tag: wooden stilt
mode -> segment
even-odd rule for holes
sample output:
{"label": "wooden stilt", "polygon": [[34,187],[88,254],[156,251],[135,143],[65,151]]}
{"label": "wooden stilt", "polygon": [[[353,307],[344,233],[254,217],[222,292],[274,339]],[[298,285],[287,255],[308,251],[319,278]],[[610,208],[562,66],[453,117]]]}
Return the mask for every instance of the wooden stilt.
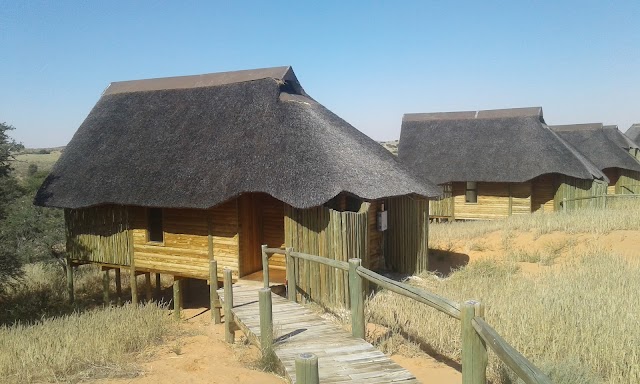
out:
{"label": "wooden stilt", "polygon": [[147,302],[151,301],[152,299],[152,293],[151,280],[151,276],[150,272],[146,272],[145,275],[145,293]]}
{"label": "wooden stilt", "polygon": [[161,274],[159,273],[155,273],[155,294],[156,300],[159,300],[161,296]]}
{"label": "wooden stilt", "polygon": [[109,306],[110,304],[109,291],[110,286],[109,277],[109,269],[104,267],[103,272],[103,301],[105,306]]}
{"label": "wooden stilt", "polygon": [[228,268],[224,268],[224,277],[223,281],[224,285],[224,303],[225,307],[224,311],[225,329],[225,342],[233,344],[235,340],[235,327],[233,321],[233,316],[232,312],[233,304],[232,277],[232,271]]}
{"label": "wooden stilt", "polygon": [[133,305],[137,305],[138,304],[137,283],[137,278],[135,270],[135,265],[132,263],[130,271],[130,279],[131,297],[131,301]]}
{"label": "wooden stilt", "polygon": [[210,301],[211,317],[214,324],[221,324],[220,302],[219,297],[217,291],[218,286],[217,269],[217,261],[211,259],[209,272],[210,272],[209,280],[210,294]]}
{"label": "wooden stilt", "polygon": [[174,276],[173,291],[173,313],[175,321],[179,321],[181,318],[182,299],[181,284],[182,282],[179,277]]}
{"label": "wooden stilt", "polygon": [[74,303],[74,277],[73,264],[70,259],[71,258],[67,258],[66,266],[67,266],[66,270],[67,274],[67,291],[68,299],[70,303]]}
{"label": "wooden stilt", "polygon": [[120,306],[122,305],[122,298],[121,277],[121,269],[116,267],[115,272],[115,279],[116,289],[117,301],[117,305]]}

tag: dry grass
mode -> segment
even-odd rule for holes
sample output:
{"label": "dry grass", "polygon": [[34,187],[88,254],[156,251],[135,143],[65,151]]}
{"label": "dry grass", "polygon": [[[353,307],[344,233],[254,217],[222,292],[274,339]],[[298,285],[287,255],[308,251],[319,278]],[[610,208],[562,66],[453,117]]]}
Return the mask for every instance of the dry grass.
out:
{"label": "dry grass", "polygon": [[[66,303],[64,276],[60,267],[42,264],[26,266],[25,280],[2,299],[3,315],[6,325],[0,327],[0,376],[4,382],[13,383],[38,382],[76,382],[91,379],[110,377],[129,377],[137,375],[139,370],[135,363],[137,357],[150,346],[177,332],[177,326],[163,307],[152,303],[135,308],[129,305],[121,307],[99,308],[100,289],[99,274],[95,268],[81,268],[76,275],[77,298],[81,305],[73,307]],[[28,311],[35,311],[40,317],[39,321]],[[12,324],[9,319],[20,322]]]}
{"label": "dry grass", "polygon": [[[441,244],[441,248],[450,248],[450,244],[473,240],[477,244],[479,237],[490,232],[502,231],[503,260],[477,260],[454,272],[446,279],[428,273],[410,278],[411,283],[453,300],[479,299],[487,305],[486,319],[507,341],[550,375],[557,383],[640,383],[640,356],[637,345],[640,335],[636,320],[640,318],[640,296],[639,261],[622,258],[603,250],[589,248],[576,255],[574,239],[547,242],[540,250],[514,249],[512,240],[517,231],[532,231],[539,234],[553,232],[605,234],[614,230],[640,230],[640,208],[636,203],[628,205],[607,210],[587,210],[561,214],[538,214],[492,222],[474,222],[433,225],[430,230],[436,244]],[[367,302],[367,314],[370,322],[384,325],[391,330],[386,338],[397,347],[402,341],[399,335],[432,354],[456,362],[460,362],[460,322],[414,301],[382,290]],[[567,251],[573,251],[573,257],[565,257],[563,263],[534,275],[520,273],[516,262],[524,261],[548,264]],[[516,383],[512,374],[490,353],[490,377],[497,383]]]}

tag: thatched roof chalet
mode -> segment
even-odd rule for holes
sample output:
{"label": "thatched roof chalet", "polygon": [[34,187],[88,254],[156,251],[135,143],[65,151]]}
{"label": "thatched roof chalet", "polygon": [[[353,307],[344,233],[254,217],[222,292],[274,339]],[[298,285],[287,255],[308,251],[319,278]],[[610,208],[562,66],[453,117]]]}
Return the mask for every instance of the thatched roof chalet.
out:
{"label": "thatched roof chalet", "polygon": [[598,168],[549,128],[544,121],[542,107],[458,112],[404,114],[398,153],[400,159],[422,176],[438,183],[469,180],[489,182],[522,182],[544,174],[559,173],[581,179],[605,178]]}
{"label": "thatched roof chalet", "polygon": [[640,163],[629,154],[628,150],[638,148],[637,145],[624,137],[624,135],[618,130],[616,126],[608,126],[605,128],[602,123],[593,123],[589,124],[559,125],[549,127],[560,136],[583,154],[602,171],[609,168],[616,168],[634,171],[640,171]]}
{"label": "thatched roof chalet", "polygon": [[634,142],[639,145],[640,145],[640,123],[636,123],[631,126],[625,133],[626,136]]}
{"label": "thatched roof chalet", "polygon": [[157,79],[117,82],[110,84],[78,130],[36,196],[36,203],[44,206],[78,208],[108,203],[155,207],[209,208],[246,192],[264,192],[294,207],[303,208],[321,205],[343,191],[368,199],[404,195],[436,196],[440,190],[425,179],[418,181],[411,177],[391,154],[374,141],[318,103],[303,90],[291,67],[263,69]]}

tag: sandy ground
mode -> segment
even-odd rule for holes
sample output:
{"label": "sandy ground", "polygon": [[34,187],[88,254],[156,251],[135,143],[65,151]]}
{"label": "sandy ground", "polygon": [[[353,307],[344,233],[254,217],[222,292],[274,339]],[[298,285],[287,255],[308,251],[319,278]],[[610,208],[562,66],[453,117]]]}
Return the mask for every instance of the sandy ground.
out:
{"label": "sandy ground", "polygon": [[[260,371],[255,367],[260,355],[258,349],[252,346],[245,345],[242,332],[236,332],[236,343],[232,346],[224,342],[224,325],[211,325],[209,318],[209,311],[204,308],[185,309],[184,314],[187,319],[182,325],[187,336],[183,336],[176,340],[172,340],[148,352],[151,356],[148,361],[141,364],[143,373],[136,378],[103,380],[100,382],[118,384],[131,383],[136,384],[179,383],[246,383],[275,384],[287,383],[285,379],[274,374]],[[421,382],[428,383],[457,384],[461,383],[461,376],[458,371],[428,356],[418,357],[407,357],[399,355],[392,355],[393,360],[413,373]]]}
{"label": "sandy ground", "polygon": [[[244,345],[242,332],[236,332],[236,343],[232,346],[224,342],[224,325],[210,325],[209,312],[203,308],[184,310],[186,320],[182,325],[187,335],[171,341],[150,351],[151,357],[141,365],[143,373],[136,378],[103,381],[110,383],[263,383],[285,383],[284,378],[255,368],[259,357],[259,352],[256,347]],[[555,268],[565,260],[591,247],[596,246],[629,258],[640,259],[640,230],[638,231],[614,231],[605,235],[569,234],[556,232],[536,237],[531,233],[516,233],[510,240],[510,248],[515,249],[524,249],[531,251],[549,252],[550,249],[559,249],[557,258],[550,264],[519,262],[523,273],[535,273],[547,268]],[[470,261],[485,258],[501,258],[504,254],[504,239],[502,233],[494,232],[479,238],[457,244],[443,256],[434,253],[429,261],[432,269],[446,275],[451,269],[465,264]],[[462,383],[459,370],[426,355],[412,356],[392,355],[392,359],[415,375],[422,383],[456,384]]]}

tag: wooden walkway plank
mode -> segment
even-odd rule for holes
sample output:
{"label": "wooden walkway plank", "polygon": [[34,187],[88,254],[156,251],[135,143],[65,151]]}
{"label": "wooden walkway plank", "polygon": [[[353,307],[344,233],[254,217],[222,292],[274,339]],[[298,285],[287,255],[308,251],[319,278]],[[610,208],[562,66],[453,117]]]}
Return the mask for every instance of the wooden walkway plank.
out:
{"label": "wooden walkway plank", "polygon": [[[272,293],[274,336],[274,351],[284,368],[287,379],[295,384],[295,357],[301,353],[314,353],[318,358],[320,383],[398,383],[403,384],[418,383],[416,378],[366,341],[352,336],[350,332],[322,318],[307,308]],[[260,321],[258,299],[259,286],[240,282],[233,286],[234,307],[232,310],[239,327],[251,342],[259,346],[260,334]],[[219,296],[223,298],[222,289]]]}

